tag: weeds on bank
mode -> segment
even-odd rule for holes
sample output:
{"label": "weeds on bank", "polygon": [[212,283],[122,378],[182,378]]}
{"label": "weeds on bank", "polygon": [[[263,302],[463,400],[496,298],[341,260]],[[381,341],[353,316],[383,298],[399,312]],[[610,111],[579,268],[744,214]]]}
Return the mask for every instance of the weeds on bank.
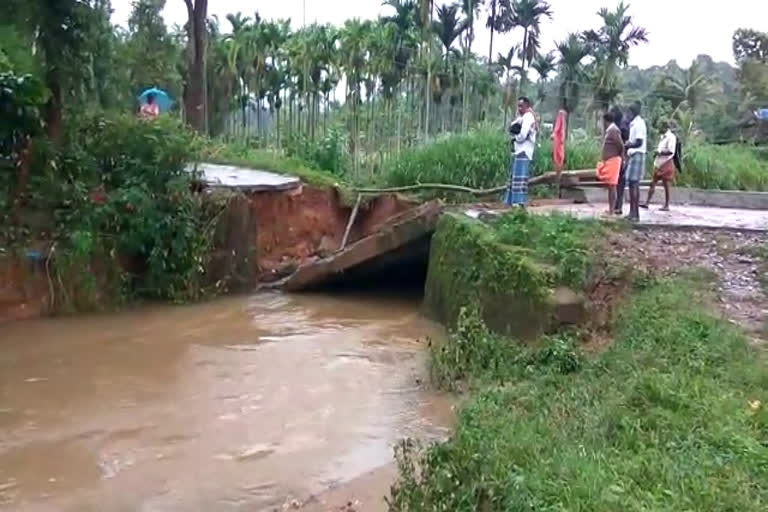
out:
{"label": "weeds on bank", "polygon": [[[407,441],[396,450],[401,476],[393,487],[389,501],[391,511],[443,511],[578,510],[601,511],[630,510],[764,510],[768,501],[768,371],[755,357],[740,330],[706,312],[709,289],[699,278],[689,275],[650,282],[621,312],[615,324],[616,344],[594,360],[571,363],[571,349],[563,350],[555,339],[537,359],[484,337],[489,336],[472,316],[464,315],[464,326],[456,333],[491,346],[490,356],[451,340],[447,351],[433,355],[440,369],[457,360],[462,370],[442,373],[444,380],[482,374],[491,376],[462,410],[453,439],[421,451]],[[556,364],[535,364],[555,360]]]}
{"label": "weeds on bank", "polygon": [[486,326],[476,309],[462,308],[456,330],[450,334],[444,343],[430,345],[430,375],[434,384],[442,389],[455,391],[471,380],[479,384],[490,382],[502,383],[514,378],[520,378],[532,372],[546,368],[559,373],[571,373],[581,368],[583,360],[575,347],[575,339],[567,333],[545,338],[537,347],[525,347],[521,344],[492,333]]}
{"label": "weeds on bank", "polygon": [[602,226],[595,221],[580,220],[568,215],[557,214],[547,215],[530,215],[521,211],[507,214],[494,226],[501,243],[530,249],[535,258],[555,266],[557,270],[558,282],[579,288],[583,287],[590,262],[590,253],[594,253],[594,242]]}

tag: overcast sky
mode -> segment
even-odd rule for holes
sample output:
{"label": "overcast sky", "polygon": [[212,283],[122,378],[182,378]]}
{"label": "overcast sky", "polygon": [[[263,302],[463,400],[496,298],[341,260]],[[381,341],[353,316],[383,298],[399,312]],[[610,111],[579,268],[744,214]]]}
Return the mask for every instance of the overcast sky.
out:
{"label": "overcast sky", "polygon": [[[631,0],[631,13],[636,23],[648,29],[650,42],[631,51],[630,63],[643,67],[665,63],[674,58],[684,67],[699,54],[709,54],[716,60],[732,62],[731,37],[736,28],[752,28],[765,30],[768,25],[768,0],[731,0],[721,3],[710,3],[699,0]],[[391,12],[391,8],[382,7],[380,0],[209,0],[209,15],[217,14],[222,21],[222,30],[230,29],[223,17],[228,13],[239,11],[251,17],[256,10],[264,18],[290,18],[294,27],[300,26],[304,18],[303,4],[306,4],[306,22],[332,23],[340,25],[347,18],[372,18]],[[554,48],[554,41],[563,39],[568,33],[598,27],[600,22],[595,12],[602,6],[615,7],[615,0],[550,0],[554,12],[553,19],[542,25],[542,41],[544,51]],[[168,25],[185,23],[187,15],[184,0],[168,0],[164,15]],[[487,14],[484,10],[476,28],[475,52],[488,56],[489,33],[485,26]],[[115,22],[125,24],[131,10],[132,0],[112,0]],[[520,33],[495,39],[494,54],[507,51],[513,42],[521,39]],[[443,4],[442,0],[436,0],[437,5]]]}

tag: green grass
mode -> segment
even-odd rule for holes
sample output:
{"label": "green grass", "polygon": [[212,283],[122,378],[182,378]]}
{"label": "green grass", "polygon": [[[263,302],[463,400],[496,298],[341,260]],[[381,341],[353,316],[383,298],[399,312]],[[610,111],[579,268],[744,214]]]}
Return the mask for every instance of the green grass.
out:
{"label": "green grass", "polygon": [[[381,181],[392,186],[402,186],[420,183],[442,183],[455,184],[475,188],[489,188],[502,185],[507,181],[511,152],[508,136],[496,130],[480,129],[461,135],[454,135],[441,138],[427,145],[409,149],[402,152],[400,156],[389,161],[383,167]],[[566,161],[566,169],[594,168],[598,157],[596,145],[590,141],[575,141],[569,144]],[[552,169],[552,157],[551,140],[542,137],[534,154],[532,169],[534,176]]]}
{"label": "green grass", "polygon": [[682,172],[678,174],[678,185],[706,189],[763,191],[768,191],[768,161],[760,156],[754,149],[744,145],[726,145],[718,146],[703,144],[695,144],[683,150],[684,159]]}
{"label": "green grass", "polygon": [[340,177],[329,172],[315,169],[304,161],[296,158],[286,157],[267,150],[249,147],[244,144],[230,143],[232,144],[208,141],[203,149],[202,160],[207,162],[247,167],[295,176],[308,184],[320,187],[332,187],[343,186],[343,181]]}
{"label": "green grass", "polygon": [[577,289],[583,288],[590,262],[590,253],[594,252],[594,243],[598,236],[601,228],[599,222],[579,220],[569,215],[558,214],[546,215],[530,215],[521,211],[504,215],[494,228],[501,243],[529,249],[536,259],[555,266],[557,270],[557,283],[571,286]]}
{"label": "green grass", "polygon": [[400,479],[393,487],[390,502],[392,511],[654,511],[716,510],[761,511],[768,508],[768,373],[738,329],[706,312],[710,291],[700,278],[689,275],[655,281],[635,296],[616,320],[616,344],[594,360],[572,359],[567,343],[551,341],[543,348],[560,355],[549,358],[501,345],[475,325],[471,327],[473,335],[496,347],[483,361],[472,355],[464,371],[479,384],[461,413],[453,439],[418,453],[408,441],[398,448]]}

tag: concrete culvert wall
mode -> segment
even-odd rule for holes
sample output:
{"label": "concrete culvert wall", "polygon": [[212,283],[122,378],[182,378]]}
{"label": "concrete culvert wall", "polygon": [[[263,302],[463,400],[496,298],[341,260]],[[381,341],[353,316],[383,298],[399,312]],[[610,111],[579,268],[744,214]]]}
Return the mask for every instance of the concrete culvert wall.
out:
{"label": "concrete culvert wall", "polygon": [[458,214],[446,214],[440,220],[432,240],[428,273],[425,287],[424,310],[427,315],[451,328],[455,326],[463,307],[476,307],[487,326],[498,333],[521,339],[533,339],[561,324],[578,324],[586,319],[585,299],[582,293],[560,285],[554,268],[537,260],[532,252],[524,248],[502,244],[491,229],[481,222]]}

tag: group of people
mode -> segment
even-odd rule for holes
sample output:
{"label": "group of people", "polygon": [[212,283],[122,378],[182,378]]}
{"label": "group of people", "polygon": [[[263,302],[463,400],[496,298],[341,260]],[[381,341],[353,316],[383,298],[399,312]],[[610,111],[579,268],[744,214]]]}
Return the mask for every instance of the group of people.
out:
{"label": "group of people", "polygon": [[648,208],[658,183],[662,182],[665,192],[665,201],[661,211],[669,211],[671,187],[674,183],[679,165],[679,148],[677,139],[669,122],[663,119],[658,125],[663,135],[654,154],[654,169],[651,183],[645,203],[640,204],[640,182],[645,174],[648,132],[646,122],[641,116],[641,103],[635,102],[630,106],[626,116],[617,106],[603,115],[604,129],[601,160],[598,164],[596,172],[598,179],[606,185],[608,190],[608,205],[607,214],[621,215],[623,211],[623,195],[628,184],[630,208],[628,219],[632,221],[639,221],[639,208]]}
{"label": "group of people", "polygon": [[[604,131],[601,160],[597,165],[596,174],[598,179],[605,184],[608,190],[608,214],[622,215],[623,211],[624,195],[628,185],[630,209],[628,219],[632,221],[639,221],[639,208],[648,208],[658,182],[663,184],[665,191],[665,202],[662,210],[668,211],[671,191],[679,165],[679,145],[668,121],[662,121],[659,126],[663,135],[654,155],[654,170],[652,182],[645,203],[640,205],[640,183],[645,173],[648,132],[646,122],[641,116],[641,103],[635,102],[629,108],[626,114],[619,108],[615,107],[603,115]],[[526,206],[528,193],[528,183],[538,130],[537,120],[529,99],[523,96],[518,99],[518,116],[509,127],[514,149],[509,179],[504,199],[507,206]],[[562,109],[557,116],[553,131],[553,164],[557,171],[562,170],[564,156],[566,112]]]}

